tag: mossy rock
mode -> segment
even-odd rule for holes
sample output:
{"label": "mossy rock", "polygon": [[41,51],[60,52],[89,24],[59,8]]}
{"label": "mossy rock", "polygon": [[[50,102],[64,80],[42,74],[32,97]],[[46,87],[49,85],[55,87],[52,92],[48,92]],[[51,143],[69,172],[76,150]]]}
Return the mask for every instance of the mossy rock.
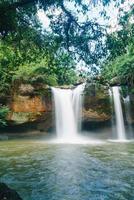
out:
{"label": "mossy rock", "polygon": [[35,113],[31,112],[12,112],[9,117],[9,121],[13,123],[14,124],[20,124],[30,122],[36,121],[37,120],[41,117],[42,113],[40,112]]}

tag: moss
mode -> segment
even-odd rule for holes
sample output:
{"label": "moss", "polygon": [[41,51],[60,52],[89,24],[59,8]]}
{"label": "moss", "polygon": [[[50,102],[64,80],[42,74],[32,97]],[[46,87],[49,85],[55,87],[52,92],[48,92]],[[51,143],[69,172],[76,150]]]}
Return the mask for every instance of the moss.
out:
{"label": "moss", "polygon": [[22,112],[12,112],[11,117],[10,115],[10,120],[14,122],[16,124],[20,124],[28,122],[31,122],[36,120],[43,114],[40,112],[35,113],[31,112],[24,112],[26,113]]}

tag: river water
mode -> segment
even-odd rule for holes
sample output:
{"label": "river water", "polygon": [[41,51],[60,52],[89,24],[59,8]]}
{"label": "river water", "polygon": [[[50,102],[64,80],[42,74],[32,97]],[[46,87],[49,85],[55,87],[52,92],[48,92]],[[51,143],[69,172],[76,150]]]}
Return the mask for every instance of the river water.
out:
{"label": "river water", "polygon": [[4,182],[17,191],[24,200],[134,200],[134,143],[113,143],[108,142],[100,144],[90,145],[92,144],[52,144],[43,142],[43,140],[13,139],[14,140],[0,141],[0,181]]}

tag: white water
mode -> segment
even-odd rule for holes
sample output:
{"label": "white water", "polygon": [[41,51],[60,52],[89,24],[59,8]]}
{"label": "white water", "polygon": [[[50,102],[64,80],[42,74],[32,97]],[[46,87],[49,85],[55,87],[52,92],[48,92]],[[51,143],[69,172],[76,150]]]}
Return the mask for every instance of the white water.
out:
{"label": "white water", "polygon": [[121,140],[126,140],[126,136],[124,122],[123,114],[122,109],[120,97],[120,91],[118,86],[116,86],[112,88],[113,93],[114,105],[115,111],[116,121],[117,135],[117,139],[123,141]]}
{"label": "white water", "polygon": [[131,112],[130,103],[130,99],[129,94],[125,99],[124,97],[124,102],[125,108],[126,118],[128,122],[132,120],[131,117]]}
{"label": "white water", "polygon": [[132,123],[131,114],[130,98],[129,94],[125,99],[124,97],[124,102],[125,108],[126,118],[128,125],[128,129],[130,138],[134,137],[133,136],[133,131],[131,123]]}
{"label": "white water", "polygon": [[82,105],[82,94],[84,87],[84,85],[82,84],[75,88],[74,90],[68,89],[52,88],[52,92],[54,97],[55,115],[56,125],[56,132],[58,139],[59,139],[66,142],[76,141],[79,137],[78,133],[80,130]]}
{"label": "white water", "polygon": [[82,84],[78,86],[73,90],[73,100],[72,98],[73,103],[73,107],[75,120],[77,132],[80,132],[81,130],[82,114],[82,110],[83,98],[82,94],[85,86],[85,84]]}

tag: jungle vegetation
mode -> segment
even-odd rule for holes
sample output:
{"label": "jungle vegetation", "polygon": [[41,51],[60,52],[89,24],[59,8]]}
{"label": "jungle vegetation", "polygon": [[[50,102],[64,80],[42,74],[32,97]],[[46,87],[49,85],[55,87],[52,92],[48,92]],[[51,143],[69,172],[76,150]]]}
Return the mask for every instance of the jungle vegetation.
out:
{"label": "jungle vegetation", "polygon": [[[133,62],[134,58],[134,52],[133,48],[134,44],[134,24],[129,20],[133,17],[134,11],[133,6],[130,12],[124,13],[119,16],[119,21],[120,29],[112,33],[107,33],[107,26],[99,24],[97,21],[90,18],[88,16],[91,11],[91,7],[101,3],[104,8],[100,14],[104,19],[107,19],[106,10],[111,1],[109,0],[93,0],[88,3],[82,0],[29,0],[0,0],[0,96],[9,96],[14,86],[19,83],[28,83],[33,84],[40,83],[54,86],[55,85],[74,84],[80,81],[83,77],[88,78],[89,74],[94,76],[99,75],[105,82],[109,82],[112,78],[117,77],[124,83],[132,85],[134,84],[134,66]],[[49,30],[43,27],[38,17],[38,11],[43,9],[50,21]],[[0,123],[4,125],[5,124],[4,119],[9,109],[2,105],[0,105]],[[86,67],[91,73],[85,73],[76,69],[77,64],[83,61]],[[117,8],[125,1],[123,0],[112,0]],[[73,11],[69,5],[70,3],[75,8]],[[80,19],[81,14],[85,16],[84,20]]]}
{"label": "jungle vegetation", "polygon": [[120,15],[118,27],[117,31],[107,35],[106,40],[107,55],[104,61],[101,66],[101,75],[105,81],[109,83],[112,79],[115,80],[115,83],[128,85],[133,87],[134,85],[134,6],[132,6],[130,10],[127,12],[123,12],[123,14],[121,9],[120,13]]}

